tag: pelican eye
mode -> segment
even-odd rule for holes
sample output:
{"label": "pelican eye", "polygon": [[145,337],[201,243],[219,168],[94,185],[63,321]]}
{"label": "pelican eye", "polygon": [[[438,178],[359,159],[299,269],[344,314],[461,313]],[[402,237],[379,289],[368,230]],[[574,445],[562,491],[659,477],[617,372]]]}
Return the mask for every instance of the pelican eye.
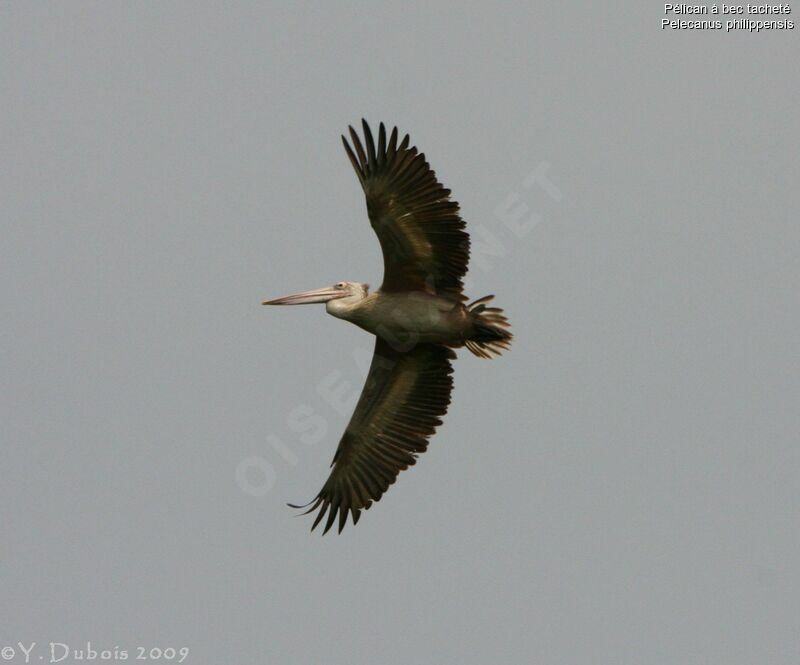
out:
{"label": "pelican eye", "polygon": [[345,283],[344,282],[340,282],[336,284],[335,284],[334,288],[338,289],[342,289],[345,287]]}

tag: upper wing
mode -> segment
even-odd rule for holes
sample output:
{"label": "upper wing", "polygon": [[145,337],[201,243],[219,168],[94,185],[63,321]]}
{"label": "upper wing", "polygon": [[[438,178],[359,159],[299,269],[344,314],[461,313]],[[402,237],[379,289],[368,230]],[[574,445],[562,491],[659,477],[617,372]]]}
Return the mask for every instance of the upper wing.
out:
{"label": "upper wing", "polygon": [[450,360],[456,356],[449,348],[422,343],[409,352],[397,352],[385,341],[377,337],[374,354],[365,385],[352,417],[335,453],[329,478],[307,512],[320,509],[311,529],[313,530],[329,510],[324,532],[329,530],[338,516],[339,533],[344,528],[349,510],[354,524],[358,521],[361,511],[377,501],[395,480],[400,471],[415,463],[416,455],[426,450],[429,437],[434,433],[449,405],[452,386],[452,368]]}
{"label": "upper wing", "polygon": [[349,128],[355,152],[343,135],[344,146],[365,192],[369,218],[381,244],[384,261],[384,280],[381,288],[386,291],[400,291],[419,290],[446,295],[458,301],[464,300],[462,278],[467,270],[470,242],[464,223],[460,217],[458,203],[449,199],[450,191],[441,185],[422,154],[417,154],[417,147],[410,147],[408,134],[398,146],[398,129],[394,127],[387,143],[385,126],[380,123],[377,150],[369,126],[362,119],[366,151],[353,127]]}

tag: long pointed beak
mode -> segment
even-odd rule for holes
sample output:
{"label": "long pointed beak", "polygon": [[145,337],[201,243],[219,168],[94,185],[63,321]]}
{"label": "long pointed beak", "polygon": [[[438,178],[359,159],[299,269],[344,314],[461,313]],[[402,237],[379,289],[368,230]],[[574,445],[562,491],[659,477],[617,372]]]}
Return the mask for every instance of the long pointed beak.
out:
{"label": "long pointed beak", "polygon": [[327,287],[319,289],[303,292],[265,301],[261,304],[266,305],[295,305],[327,302],[327,301],[347,295],[346,293],[332,289],[331,287]]}

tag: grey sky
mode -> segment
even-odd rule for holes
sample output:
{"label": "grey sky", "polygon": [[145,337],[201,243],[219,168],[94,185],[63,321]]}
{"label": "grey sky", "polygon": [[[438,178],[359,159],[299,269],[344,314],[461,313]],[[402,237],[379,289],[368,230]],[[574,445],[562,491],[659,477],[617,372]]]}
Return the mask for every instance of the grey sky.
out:
{"label": "grey sky", "polygon": [[[798,30],[757,34],[660,30],[663,6],[655,3],[423,3],[390,7],[364,3],[4,3],[0,4],[2,348],[0,645],[53,641],[110,648],[189,646],[188,663],[431,664],[452,663],[793,665],[800,655],[797,322],[798,253]],[[359,391],[369,335],[314,308],[261,308],[263,298],[351,279],[380,285],[381,256],[338,134],[363,117],[407,130],[459,202],[479,251],[468,280],[472,298],[493,292],[513,323],[516,339],[510,354],[489,363],[462,352],[456,364],[454,402],[431,448],[352,529],[320,538],[284,504],[309,500],[319,490],[347,417],[325,393]],[[261,497],[244,492],[235,471],[254,457],[275,477]],[[308,445],[291,418],[311,411],[325,437]],[[523,230],[503,222],[502,211],[526,206]],[[561,197],[527,179],[542,168]],[[251,467],[247,482],[266,481]]]}

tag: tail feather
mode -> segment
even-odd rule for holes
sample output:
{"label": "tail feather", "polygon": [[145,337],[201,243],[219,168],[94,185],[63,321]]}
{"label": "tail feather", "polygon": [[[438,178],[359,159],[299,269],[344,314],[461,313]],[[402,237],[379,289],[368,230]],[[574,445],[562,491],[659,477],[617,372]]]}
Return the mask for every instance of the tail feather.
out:
{"label": "tail feather", "polygon": [[467,309],[473,318],[473,335],[465,343],[466,347],[475,355],[482,358],[490,358],[501,355],[502,351],[509,348],[513,337],[509,329],[511,325],[500,308],[486,306],[495,296],[489,295],[468,304]]}

